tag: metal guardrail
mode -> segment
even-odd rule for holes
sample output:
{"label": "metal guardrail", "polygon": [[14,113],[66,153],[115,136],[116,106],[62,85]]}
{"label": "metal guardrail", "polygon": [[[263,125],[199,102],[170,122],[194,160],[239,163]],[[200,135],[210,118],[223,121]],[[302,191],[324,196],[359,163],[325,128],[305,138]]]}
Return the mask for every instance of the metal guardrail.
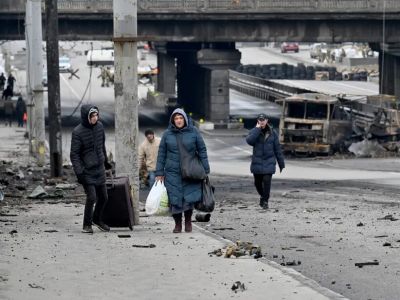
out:
{"label": "metal guardrail", "polygon": [[282,98],[296,94],[311,92],[307,90],[289,86],[278,83],[273,81],[260,78],[230,70],[229,73],[230,84],[230,88],[245,94],[258,98],[266,100],[272,100]]}
{"label": "metal guardrail", "polygon": [[[138,13],[189,13],[193,12],[206,13],[243,12],[243,10],[256,13],[272,13],[276,12],[293,13],[305,12],[314,13],[357,13],[359,12],[382,13],[385,9],[387,13],[393,13],[400,12],[400,0],[138,0]],[[100,11],[111,12],[113,3],[112,0],[59,0],[58,5],[60,12],[72,12],[91,13]],[[0,0],[0,12],[23,12],[25,9],[25,0]]]}

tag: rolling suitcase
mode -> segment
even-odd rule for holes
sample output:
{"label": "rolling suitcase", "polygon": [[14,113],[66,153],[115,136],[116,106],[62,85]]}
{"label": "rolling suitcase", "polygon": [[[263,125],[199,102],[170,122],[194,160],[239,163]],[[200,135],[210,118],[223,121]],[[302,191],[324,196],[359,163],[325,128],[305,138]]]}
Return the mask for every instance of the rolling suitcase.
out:
{"label": "rolling suitcase", "polygon": [[130,230],[133,230],[133,209],[129,181],[129,177],[110,177],[112,178],[107,178],[106,182],[108,198],[108,201],[104,210],[103,215],[103,219],[104,223],[111,227],[129,227]]}

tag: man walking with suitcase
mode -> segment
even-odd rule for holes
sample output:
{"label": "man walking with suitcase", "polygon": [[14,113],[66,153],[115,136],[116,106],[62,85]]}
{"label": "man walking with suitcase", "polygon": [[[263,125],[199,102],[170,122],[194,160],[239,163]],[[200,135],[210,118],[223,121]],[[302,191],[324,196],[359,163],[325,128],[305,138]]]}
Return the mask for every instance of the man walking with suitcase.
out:
{"label": "man walking with suitcase", "polygon": [[[109,231],[110,229],[102,220],[103,212],[108,199],[105,181],[106,180],[105,169],[111,169],[111,165],[108,163],[107,158],[105,144],[105,133],[103,125],[99,120],[99,111],[97,107],[89,104],[81,106],[81,124],[74,128],[72,135],[70,158],[79,183],[83,185],[87,197],[84,212],[83,228],[82,233],[93,233],[92,224],[96,226],[103,231]],[[93,210],[94,204],[96,209]]]}

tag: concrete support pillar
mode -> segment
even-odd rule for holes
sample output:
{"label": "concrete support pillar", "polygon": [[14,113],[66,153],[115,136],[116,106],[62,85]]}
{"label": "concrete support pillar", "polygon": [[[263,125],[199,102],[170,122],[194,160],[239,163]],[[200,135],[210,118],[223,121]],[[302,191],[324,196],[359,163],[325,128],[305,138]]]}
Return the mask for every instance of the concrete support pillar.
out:
{"label": "concrete support pillar", "polygon": [[394,56],[394,63],[393,67],[394,71],[394,95],[395,95],[397,100],[399,101],[400,99],[400,56]]}
{"label": "concrete support pillar", "polygon": [[138,153],[139,136],[138,125],[138,95],[137,84],[138,80],[137,67],[137,0],[119,0],[113,2],[114,25],[115,73],[115,82],[114,86],[115,96],[115,132],[116,154],[116,172],[118,176],[128,176],[130,181],[133,204],[134,216],[134,224],[139,225],[139,176]]}
{"label": "concrete support pillar", "polygon": [[219,122],[226,123],[229,119],[229,110],[230,106],[229,99],[229,69],[216,69],[204,67],[205,83],[205,96],[204,94],[205,115],[206,119],[215,122]]}
{"label": "concrete support pillar", "polygon": [[176,74],[175,57],[163,52],[157,52],[158,70],[159,72],[157,76],[157,91],[170,95],[176,95]]}
{"label": "concrete support pillar", "polygon": [[233,68],[240,63],[241,53],[235,49],[219,47],[221,48],[208,48],[187,50],[183,51],[177,55],[178,102],[187,112],[191,112],[198,118],[202,118],[215,123],[221,123],[226,124],[229,120],[229,69]]}
{"label": "concrete support pillar", "polygon": [[387,52],[381,51],[380,54],[379,60],[380,82],[380,93],[383,94],[394,95],[395,91],[395,80],[394,82],[395,74],[395,69],[394,67],[395,57]]}
{"label": "concrete support pillar", "polygon": [[204,83],[202,96],[203,96],[202,103],[204,103],[204,117],[208,120],[215,123],[227,123],[229,120],[229,108],[230,104],[229,93],[229,70],[235,67],[240,63],[241,53],[235,49],[202,49],[197,52],[197,62],[201,67],[203,71],[201,73],[204,77]]}

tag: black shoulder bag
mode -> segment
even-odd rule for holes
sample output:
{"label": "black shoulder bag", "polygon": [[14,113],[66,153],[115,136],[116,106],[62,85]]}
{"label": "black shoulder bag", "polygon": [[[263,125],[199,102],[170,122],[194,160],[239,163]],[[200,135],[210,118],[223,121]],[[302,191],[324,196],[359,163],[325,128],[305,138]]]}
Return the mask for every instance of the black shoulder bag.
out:
{"label": "black shoulder bag", "polygon": [[197,154],[197,153],[193,156],[188,152],[184,146],[180,135],[176,135],[177,144],[180,154],[180,158],[181,174],[183,179],[196,180],[204,180],[206,177],[206,173],[204,168]]}

